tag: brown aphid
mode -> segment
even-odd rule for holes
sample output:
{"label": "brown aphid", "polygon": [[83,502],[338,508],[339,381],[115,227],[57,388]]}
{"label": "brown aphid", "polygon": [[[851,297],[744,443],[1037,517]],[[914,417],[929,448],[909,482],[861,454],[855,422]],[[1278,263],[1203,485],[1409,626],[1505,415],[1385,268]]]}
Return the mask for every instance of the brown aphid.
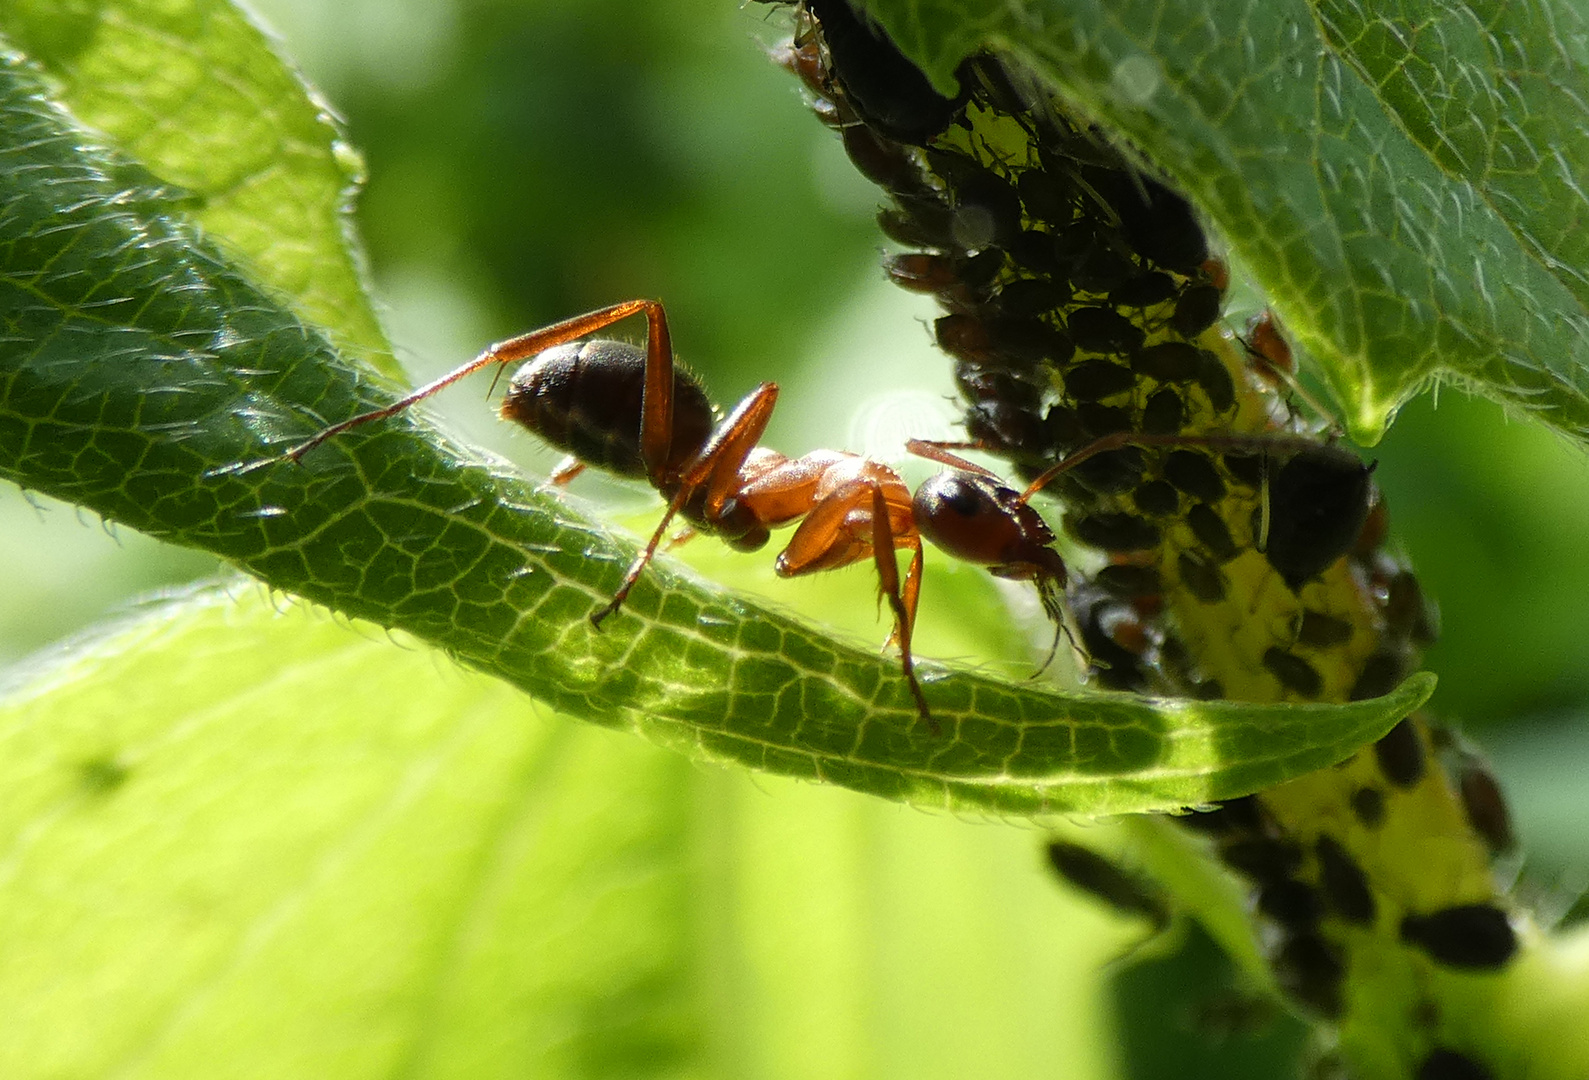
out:
{"label": "brown aphid", "polygon": [[1516,839],[1508,806],[1498,781],[1481,760],[1474,755],[1464,753],[1458,767],[1458,786],[1460,798],[1470,825],[1484,841],[1493,854],[1504,854],[1516,847]]}
{"label": "brown aphid", "polygon": [[1048,845],[1047,852],[1050,863],[1056,874],[1071,886],[1123,914],[1147,919],[1156,929],[1164,929],[1169,923],[1172,914],[1160,891],[1151,882],[1084,846],[1057,839]]}
{"label": "brown aphid", "polygon": [[942,254],[914,252],[892,255],[884,260],[884,272],[894,284],[913,292],[924,293],[934,293],[948,290],[962,284],[956,257]]}
{"label": "brown aphid", "polygon": [[1383,545],[1389,535],[1389,514],[1387,505],[1377,488],[1372,491],[1369,511],[1357,539],[1350,552],[1356,558],[1365,559],[1369,557]]}
{"label": "brown aphid", "polygon": [[1215,256],[1205,260],[1199,269],[1200,274],[1216,289],[1222,293],[1230,286],[1230,272],[1228,264],[1221,258]]}
{"label": "brown aphid", "polygon": [[1284,336],[1273,313],[1266,309],[1248,320],[1243,343],[1254,368],[1270,382],[1278,386],[1288,385],[1288,377],[1295,374],[1296,363],[1291,346]]}

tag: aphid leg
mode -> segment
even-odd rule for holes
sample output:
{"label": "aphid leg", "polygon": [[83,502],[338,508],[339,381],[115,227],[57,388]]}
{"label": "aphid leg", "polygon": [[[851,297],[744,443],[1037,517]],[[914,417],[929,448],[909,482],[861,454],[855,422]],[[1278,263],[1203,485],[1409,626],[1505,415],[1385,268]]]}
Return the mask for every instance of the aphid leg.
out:
{"label": "aphid leg", "polygon": [[354,427],[393,416],[484,367],[525,360],[545,350],[587,335],[641,311],[647,312],[652,352],[656,351],[660,327],[660,341],[667,352],[667,423],[671,434],[671,349],[661,303],[653,300],[632,300],[568,319],[492,345],[472,360],[415,390],[386,407],[361,414],[328,427],[284,454],[283,458],[298,461],[308,452],[327,440]]}
{"label": "aphid leg", "polygon": [[[716,508],[720,509],[745,458],[755,446],[765,428],[776,400],[778,389],[774,383],[764,383],[742,401],[680,478],[676,493],[646,546],[633,562],[619,588],[609,602],[590,616],[591,624],[599,630],[601,622],[620,608],[635,583],[653,557],[673,519],[703,485],[707,485],[708,507],[716,493],[721,489]],[[647,376],[649,385],[653,358],[648,355]],[[669,392],[668,403],[671,409],[671,396]],[[669,369],[671,387],[671,359]]]}
{"label": "aphid leg", "polygon": [[1271,498],[1270,458],[1265,455],[1260,458],[1261,478],[1259,491],[1260,497],[1260,515],[1254,538],[1254,549],[1261,553],[1266,553],[1268,549],[1272,507]]}
{"label": "aphid leg", "polygon": [[872,482],[872,510],[873,548],[880,589],[894,613],[895,624],[894,637],[899,645],[903,675],[917,706],[920,717],[934,736],[940,734],[940,727],[932,715],[915,674],[911,648],[916,598],[919,592],[923,553],[920,538],[912,538],[913,556],[907,575],[906,592],[910,594],[909,604],[902,593],[895,551],[895,539],[882,484]]}

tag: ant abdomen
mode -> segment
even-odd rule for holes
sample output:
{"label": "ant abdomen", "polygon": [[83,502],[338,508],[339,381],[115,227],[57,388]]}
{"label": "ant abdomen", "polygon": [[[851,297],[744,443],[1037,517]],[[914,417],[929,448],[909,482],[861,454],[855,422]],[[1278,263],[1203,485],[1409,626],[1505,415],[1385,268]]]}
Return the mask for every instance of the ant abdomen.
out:
{"label": "ant abdomen", "polygon": [[[610,473],[639,480],[649,477],[640,447],[646,360],[646,351],[626,342],[598,339],[552,347],[538,354],[514,373],[500,409],[503,418],[519,423],[550,444]],[[705,447],[714,427],[713,408],[704,391],[686,370],[674,367],[672,440],[666,459],[666,473],[676,476]]]}

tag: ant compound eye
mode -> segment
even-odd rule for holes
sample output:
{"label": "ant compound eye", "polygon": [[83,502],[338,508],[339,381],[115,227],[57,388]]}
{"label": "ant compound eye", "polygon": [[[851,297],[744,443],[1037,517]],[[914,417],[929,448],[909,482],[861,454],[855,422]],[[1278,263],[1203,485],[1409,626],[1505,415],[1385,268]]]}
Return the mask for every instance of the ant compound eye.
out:
{"label": "ant compound eye", "polygon": [[975,517],[986,509],[985,498],[976,486],[959,477],[951,476],[938,486],[935,493],[943,505],[964,517]]}

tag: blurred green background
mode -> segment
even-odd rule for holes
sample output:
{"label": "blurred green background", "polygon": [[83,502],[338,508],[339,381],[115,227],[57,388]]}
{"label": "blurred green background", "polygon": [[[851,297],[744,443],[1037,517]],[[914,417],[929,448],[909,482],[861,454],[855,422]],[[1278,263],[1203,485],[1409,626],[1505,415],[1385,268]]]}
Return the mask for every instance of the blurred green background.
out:
{"label": "blurred green background", "polygon": [[[882,282],[873,190],[851,170],[835,139],[806,113],[794,80],[764,56],[781,25],[765,6],[722,0],[259,0],[253,5],[343,118],[368,164],[369,183],[358,210],[377,293],[400,357],[417,382],[472,356],[486,341],[623,298],[658,295],[668,303],[677,348],[724,404],[771,377],[785,389],[768,441],[790,454],[825,445],[884,451],[904,434],[945,435],[953,415],[946,362],[930,346],[931,306]],[[1582,713],[1589,696],[1589,470],[1580,449],[1449,388],[1411,404],[1375,455],[1397,535],[1442,607],[1444,635],[1427,662],[1442,678],[1433,706],[1489,750],[1514,804],[1528,853],[1522,886],[1548,912],[1566,911],[1589,880],[1589,840],[1580,797],[1589,750]],[[0,608],[0,658],[15,659],[95,621],[132,595],[214,573],[214,560],[109,529],[75,510],[8,490],[0,501],[0,549],[9,603]],[[1140,1045],[1075,1053],[1067,1076],[1124,1063],[1143,1076],[1180,1034],[1128,1017],[1163,1015],[1166,986],[1190,1001],[1209,989],[1205,944],[1192,939],[1182,957],[1117,980],[1114,992]],[[540,474],[554,455],[497,423],[480,387],[459,389],[435,405],[454,425]],[[578,489],[615,500],[619,512],[645,512],[653,496],[588,479]],[[768,798],[815,801],[857,797],[777,784]],[[871,588],[864,575],[848,579],[869,626]],[[1178,1048],[1181,1075],[1199,1075],[1199,1060]],[[1099,918],[1056,901],[1054,918]]]}

